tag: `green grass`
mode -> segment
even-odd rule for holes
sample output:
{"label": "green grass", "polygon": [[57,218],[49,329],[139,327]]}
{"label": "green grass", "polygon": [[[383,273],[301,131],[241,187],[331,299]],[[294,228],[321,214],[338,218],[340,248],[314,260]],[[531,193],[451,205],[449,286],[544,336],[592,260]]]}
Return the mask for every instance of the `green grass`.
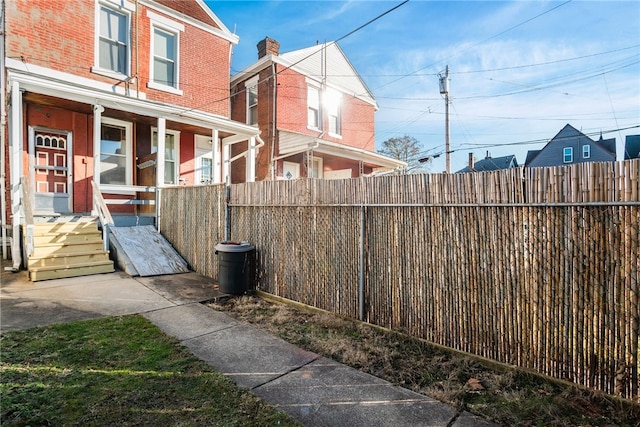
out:
{"label": "green grass", "polygon": [[161,426],[209,425],[214,426],[244,426],[299,425],[287,415],[277,411],[246,391],[237,388],[231,381],[197,358],[141,316],[124,316],[78,322],[6,333],[0,339],[0,383],[1,421],[3,426],[55,426],[59,425],[106,426],[150,425]]}

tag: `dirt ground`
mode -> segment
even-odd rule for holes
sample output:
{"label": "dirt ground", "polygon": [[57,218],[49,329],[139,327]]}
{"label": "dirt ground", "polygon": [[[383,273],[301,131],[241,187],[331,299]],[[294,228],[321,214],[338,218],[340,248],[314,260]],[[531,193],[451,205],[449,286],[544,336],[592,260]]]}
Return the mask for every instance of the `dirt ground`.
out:
{"label": "dirt ground", "polygon": [[476,414],[503,425],[543,426],[640,426],[640,404],[558,382],[533,374],[493,364],[484,364],[481,360],[443,349],[405,335],[321,312],[265,300],[255,296],[242,296],[211,304],[212,308],[222,311],[240,320],[260,327],[302,348],[330,358],[396,384]]}

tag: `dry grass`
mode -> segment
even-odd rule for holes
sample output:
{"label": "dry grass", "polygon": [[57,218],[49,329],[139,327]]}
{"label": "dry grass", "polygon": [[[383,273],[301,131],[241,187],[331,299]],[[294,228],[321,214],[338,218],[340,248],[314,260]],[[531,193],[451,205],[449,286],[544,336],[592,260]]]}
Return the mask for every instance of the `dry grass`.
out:
{"label": "dry grass", "polygon": [[303,310],[284,304],[269,302],[253,296],[245,296],[210,305],[215,309],[223,311],[240,320],[256,325],[298,346],[449,404],[461,410],[466,410],[503,425],[546,426],[640,426],[640,405],[576,387],[557,383],[533,374],[513,369],[499,369],[493,365],[486,365],[474,358],[447,351],[403,334],[379,329],[366,324],[337,317],[329,314]]}

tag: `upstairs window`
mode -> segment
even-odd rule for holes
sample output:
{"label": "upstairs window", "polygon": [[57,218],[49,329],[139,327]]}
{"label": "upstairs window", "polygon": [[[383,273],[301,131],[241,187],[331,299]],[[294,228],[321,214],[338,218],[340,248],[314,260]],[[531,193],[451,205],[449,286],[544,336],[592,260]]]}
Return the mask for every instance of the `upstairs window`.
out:
{"label": "upstairs window", "polygon": [[571,147],[565,147],[563,150],[563,162],[566,163],[572,163],[573,161],[573,148]]}
{"label": "upstairs window", "polygon": [[340,93],[334,90],[328,89],[324,95],[324,104],[327,112],[328,130],[330,134],[338,136],[341,135],[341,98]]}
{"label": "upstairs window", "polygon": [[174,88],[178,88],[177,75],[177,34],[158,28],[154,28],[153,33],[153,81],[158,84],[168,86]]}
{"label": "upstairs window", "polygon": [[183,92],[180,88],[180,34],[185,30],[184,25],[171,19],[148,10],[147,15],[151,23],[151,29],[150,36],[151,40],[150,53],[150,79],[146,87],[183,96]]}
{"label": "upstairs window", "polygon": [[582,148],[582,155],[583,159],[587,159],[590,158],[590,145],[583,145]]}
{"label": "upstairs window", "polygon": [[124,75],[128,75],[130,50],[129,41],[129,15],[101,4],[99,10],[99,33],[97,47],[98,67],[103,70]]}
{"label": "upstairs window", "polygon": [[246,88],[247,98],[247,124],[254,125],[258,124],[258,88],[257,84]]}
{"label": "upstairs window", "polygon": [[320,103],[320,91],[318,87],[308,86],[307,102],[308,110],[308,122],[307,124],[309,128],[317,129],[321,129]]}

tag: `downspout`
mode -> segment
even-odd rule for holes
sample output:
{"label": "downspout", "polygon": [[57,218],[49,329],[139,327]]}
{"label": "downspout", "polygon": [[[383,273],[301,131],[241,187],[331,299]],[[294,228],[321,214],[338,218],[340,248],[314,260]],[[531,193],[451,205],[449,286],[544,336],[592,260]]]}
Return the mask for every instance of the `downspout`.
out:
{"label": "downspout", "polygon": [[362,203],[360,210],[360,223],[359,246],[360,253],[359,272],[358,301],[359,299],[359,320],[364,322],[365,312],[365,300],[364,281],[365,245],[365,207]]}
{"label": "downspout", "polygon": [[271,181],[275,180],[277,165],[275,155],[276,136],[277,124],[277,76],[275,68],[275,63],[272,61],[271,67],[272,71],[273,88],[272,95],[272,113],[273,115],[272,119],[271,142]]}
{"label": "downspout", "polygon": [[2,39],[0,43],[0,136],[0,190],[1,226],[2,254],[2,258],[8,260],[7,241],[6,188],[6,160],[5,156],[6,144],[6,90],[5,67],[5,1],[3,0],[0,6],[0,38]]}
{"label": "downspout", "polygon": [[139,71],[139,28],[138,24],[139,18],[139,0],[135,0],[135,13],[136,17],[135,24],[135,52],[136,50],[135,59],[136,63],[135,66],[135,76],[136,94],[136,98],[140,98],[139,89],[139,79],[138,75]]}

